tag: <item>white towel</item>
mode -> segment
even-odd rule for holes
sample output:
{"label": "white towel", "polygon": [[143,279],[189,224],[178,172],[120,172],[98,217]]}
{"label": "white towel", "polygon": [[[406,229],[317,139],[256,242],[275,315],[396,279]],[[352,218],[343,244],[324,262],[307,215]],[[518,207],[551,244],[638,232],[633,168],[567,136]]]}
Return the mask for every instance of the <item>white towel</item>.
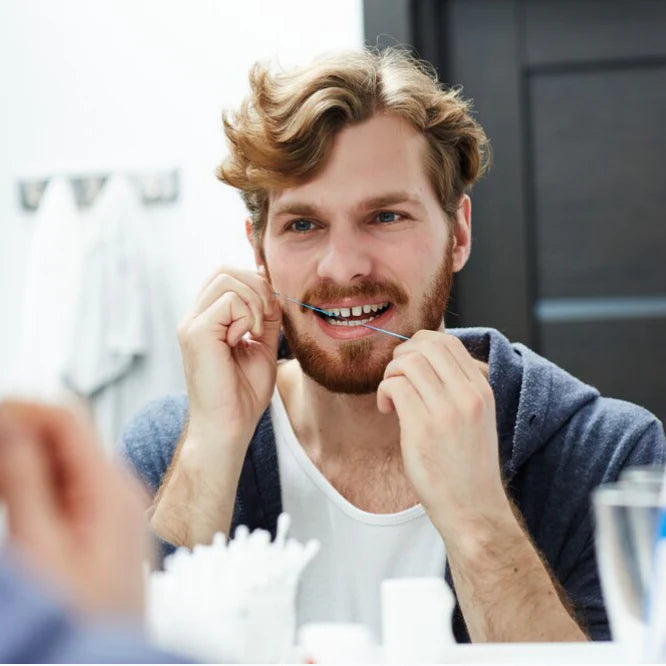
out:
{"label": "white towel", "polygon": [[184,382],[176,333],[177,322],[171,303],[173,297],[162,274],[164,259],[160,246],[160,220],[146,214],[145,208],[139,204],[138,194],[126,178],[118,174],[109,181],[91,210],[89,222],[93,231],[85,257],[74,333],[64,376],[66,383],[90,402],[95,423],[107,451],[111,453],[125,423],[146,402],[165,393],[184,390]]}
{"label": "white towel", "polygon": [[141,222],[141,210],[135,195],[126,179],[118,176],[110,178],[90,213],[89,222],[93,228],[83,263],[75,324],[65,376],[67,383],[79,393],[89,398],[106,386],[129,372],[136,359],[148,352],[147,325],[147,287],[139,239],[134,230]]}
{"label": "white towel", "polygon": [[78,213],[70,185],[65,179],[55,178],[48,185],[34,220],[34,228],[27,266],[22,306],[19,356],[13,390],[30,397],[48,400],[62,400],[67,394],[61,379],[72,335],[73,321],[85,242],[85,223]]}

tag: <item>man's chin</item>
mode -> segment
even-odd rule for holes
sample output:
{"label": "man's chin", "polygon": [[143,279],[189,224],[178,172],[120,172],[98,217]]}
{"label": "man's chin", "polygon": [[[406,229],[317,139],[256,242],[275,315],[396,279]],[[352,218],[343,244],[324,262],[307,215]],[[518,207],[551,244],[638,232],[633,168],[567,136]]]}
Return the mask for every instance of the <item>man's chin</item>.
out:
{"label": "man's chin", "polygon": [[355,395],[366,395],[376,393],[379,386],[383,378],[383,371],[370,375],[366,374],[362,375],[346,372],[337,372],[329,370],[324,373],[312,373],[303,368],[305,373],[326,390],[333,393]]}
{"label": "man's chin", "polygon": [[379,356],[371,341],[366,339],[341,343],[334,356],[318,347],[310,340],[303,339],[291,340],[286,336],[292,353],[299,363],[304,373],[328,391],[342,394],[361,395],[375,393],[383,378],[385,369],[392,358],[392,349],[386,350]]}

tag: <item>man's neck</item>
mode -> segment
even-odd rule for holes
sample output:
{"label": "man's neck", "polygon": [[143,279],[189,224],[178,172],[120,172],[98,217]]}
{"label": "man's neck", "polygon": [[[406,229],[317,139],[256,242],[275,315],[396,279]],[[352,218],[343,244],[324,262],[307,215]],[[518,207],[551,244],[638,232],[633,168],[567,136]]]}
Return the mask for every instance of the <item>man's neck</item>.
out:
{"label": "man's neck", "polygon": [[418,498],[404,471],[400,447],[399,421],[395,414],[383,415],[377,409],[376,394],[356,395],[337,394],[326,390],[304,374],[296,360],[281,363],[278,369],[278,388],[297,438],[308,456],[331,485],[346,499],[361,510],[382,514],[399,512],[417,504]]}
{"label": "man's neck", "polygon": [[399,423],[396,414],[384,415],[377,409],[376,394],[355,395],[332,393],[304,374],[297,360],[282,362],[278,369],[278,388],[296,435],[302,445],[313,460],[334,460],[351,463],[361,460],[368,462],[398,457],[400,452]]}

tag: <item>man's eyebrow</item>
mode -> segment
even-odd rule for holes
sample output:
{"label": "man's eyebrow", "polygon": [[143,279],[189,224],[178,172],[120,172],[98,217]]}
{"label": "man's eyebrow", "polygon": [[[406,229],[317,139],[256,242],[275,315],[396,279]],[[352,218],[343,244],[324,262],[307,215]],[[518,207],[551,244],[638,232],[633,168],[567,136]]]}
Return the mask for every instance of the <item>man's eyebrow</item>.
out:
{"label": "man's eyebrow", "polygon": [[405,204],[414,205],[422,208],[423,204],[421,200],[408,192],[398,191],[387,193],[367,199],[361,202],[358,207],[360,210],[364,210],[381,208],[398,204]]}
{"label": "man's eyebrow", "polygon": [[282,204],[277,204],[275,208],[271,212],[273,216],[288,215],[311,216],[317,216],[320,212],[318,208],[310,204],[303,202],[293,201],[295,202],[286,202]]}
{"label": "man's eyebrow", "polygon": [[[399,204],[406,204],[413,205],[423,208],[423,204],[421,200],[407,192],[396,191],[387,193],[369,198],[362,201],[357,205],[357,209],[363,211],[376,209]],[[281,204],[277,204],[271,212],[272,216],[289,215],[297,215],[307,217],[316,217],[322,214],[319,208],[311,204],[304,202],[292,201]]]}

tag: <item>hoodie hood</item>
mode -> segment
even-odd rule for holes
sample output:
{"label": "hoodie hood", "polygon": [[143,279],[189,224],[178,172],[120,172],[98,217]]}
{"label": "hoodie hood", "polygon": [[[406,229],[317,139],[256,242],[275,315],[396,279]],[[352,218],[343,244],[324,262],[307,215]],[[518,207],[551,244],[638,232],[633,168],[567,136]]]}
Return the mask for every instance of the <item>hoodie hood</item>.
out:
{"label": "hoodie hood", "polygon": [[512,343],[497,330],[489,328],[457,328],[446,331],[459,338],[473,357],[489,364],[489,382],[495,396],[501,470],[505,480],[510,480],[516,473],[581,407],[600,396],[598,390],[582,382],[520,343]]}

